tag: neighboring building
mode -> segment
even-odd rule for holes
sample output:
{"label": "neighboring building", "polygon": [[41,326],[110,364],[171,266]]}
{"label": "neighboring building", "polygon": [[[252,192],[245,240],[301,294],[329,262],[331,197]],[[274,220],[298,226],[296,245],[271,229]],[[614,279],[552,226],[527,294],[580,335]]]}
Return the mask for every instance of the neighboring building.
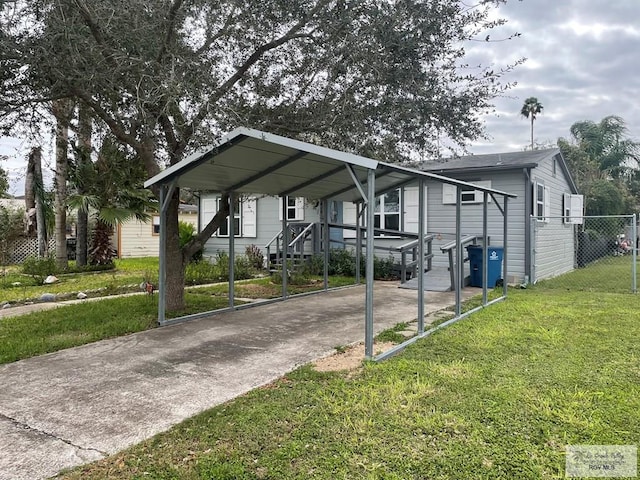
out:
{"label": "neighboring building", "polygon": [[[518,195],[508,203],[508,256],[509,284],[554,276],[572,270],[575,262],[574,225],[579,220],[569,218],[582,216],[582,201],[559,149],[467,156],[440,163],[423,163],[422,170]],[[282,231],[282,200],[276,197],[242,198],[235,207],[236,254],[242,254],[247,245],[254,244],[264,250],[267,244]],[[433,236],[433,267],[449,267],[449,257],[440,251],[440,247],[455,240],[455,225],[456,191],[454,186],[432,180],[426,180],[426,231]],[[378,197],[375,208],[375,226],[379,228],[418,233],[418,186],[407,186]],[[481,191],[469,190],[462,193],[462,236],[482,236],[482,195]],[[287,217],[290,222],[306,224],[320,221],[319,210],[313,200],[287,198]],[[503,245],[503,220],[500,211],[490,198],[488,213],[488,230],[491,245]],[[356,205],[329,201],[330,222],[355,224]],[[219,196],[211,194],[201,196],[200,225],[205,225],[217,211]],[[217,251],[226,251],[228,247],[228,222],[227,227],[215,234],[205,247],[205,256],[214,256]],[[376,238],[377,256],[394,255],[393,247],[408,241],[382,235]],[[333,230],[331,238],[353,244],[354,230]],[[553,242],[538,242],[535,234],[544,227],[546,239],[553,237]]]}
{"label": "neighboring building", "polygon": [[[150,219],[146,222],[143,222],[134,218],[122,223],[116,227],[112,241],[117,253],[118,258],[125,258],[159,256],[159,215],[153,212]],[[179,213],[178,220],[183,222],[190,223],[197,228],[198,224],[198,206],[181,204],[179,208]]]}

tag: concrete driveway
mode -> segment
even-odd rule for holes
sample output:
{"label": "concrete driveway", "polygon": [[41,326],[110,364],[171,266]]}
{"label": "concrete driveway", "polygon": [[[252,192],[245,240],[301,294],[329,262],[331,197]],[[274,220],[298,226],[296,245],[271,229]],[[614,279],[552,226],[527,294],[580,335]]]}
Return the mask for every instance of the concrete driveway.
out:
{"label": "concrete driveway", "polygon": [[[364,287],[360,286],[217,315],[206,318],[91,344],[0,366],[0,480],[39,479],[54,475],[64,468],[75,466],[105,457],[163,431],[193,415],[270,382],[297,367],[335,351],[333,347],[360,341],[364,339]],[[415,291],[398,289],[396,283],[376,283],[374,297],[375,327],[376,333],[400,322],[415,320],[417,311]],[[427,312],[441,309],[453,303],[453,293],[429,292],[425,295]],[[467,289],[466,297],[477,292]]]}

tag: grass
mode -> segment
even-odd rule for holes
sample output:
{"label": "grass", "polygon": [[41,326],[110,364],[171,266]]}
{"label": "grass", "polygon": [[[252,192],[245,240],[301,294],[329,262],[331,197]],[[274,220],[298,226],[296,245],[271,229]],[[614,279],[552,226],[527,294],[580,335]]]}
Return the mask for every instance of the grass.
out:
{"label": "grass", "polygon": [[[137,296],[105,299],[95,302],[85,302],[30,314],[5,318],[0,321],[0,364],[11,362],[38,355],[149,329],[156,326],[158,296],[137,295]],[[228,283],[205,287],[187,289],[185,295],[186,308],[182,311],[168,313],[169,318],[228,307]],[[259,298],[273,298],[281,295],[281,286],[271,283],[269,277],[242,282],[238,282],[235,287],[236,297]],[[135,259],[134,263],[127,261],[117,267],[123,274],[120,278],[146,270],[151,266],[148,260]],[[323,288],[323,282],[317,278],[312,278],[307,285],[290,286],[288,290],[290,294],[306,292]],[[353,278],[331,277],[329,283],[331,287],[353,284]],[[62,282],[56,286],[69,288],[72,282]],[[236,300],[237,305],[245,302]]]}
{"label": "grass", "polygon": [[[0,279],[0,301],[17,302],[22,302],[39,298],[44,293],[72,296],[80,291],[87,292],[101,290],[99,294],[93,296],[116,293],[122,293],[134,291],[139,291],[139,285],[149,274],[157,277],[158,261],[157,256],[148,258],[122,259],[115,259],[116,269],[100,272],[91,272],[56,275],[60,279],[57,283],[49,285],[37,285],[33,278],[27,275],[21,274],[19,269],[15,267],[10,268]],[[17,282],[21,284],[16,286],[12,284]]]}
{"label": "grass", "polygon": [[[156,327],[157,315],[157,296],[138,295],[76,304],[20,316],[4,318],[0,323],[0,364],[6,363],[71,347],[141,331]],[[178,316],[221,308],[228,305],[228,299],[188,294],[185,296],[186,308],[182,311],[173,313],[167,316]]]}
{"label": "grass", "polygon": [[[596,292],[625,293],[631,292],[632,278],[632,258],[630,254],[623,256],[612,256],[604,257],[590,264],[584,268],[577,269],[567,274],[538,282],[537,287],[553,290],[560,288],[569,291]],[[637,274],[638,285],[640,285],[640,257],[637,263]]]}
{"label": "grass", "polygon": [[567,444],[640,444],[640,360],[637,349],[640,339],[637,313],[640,308],[640,296],[609,293],[594,295],[543,286],[511,291],[508,299],[412,345],[402,354],[381,364],[367,363],[356,373],[318,373],[306,365],[271,385],[200,414],[151,439],[111,457],[65,474],[64,479],[332,479],[336,478],[391,479],[547,479],[564,477],[564,451]]}

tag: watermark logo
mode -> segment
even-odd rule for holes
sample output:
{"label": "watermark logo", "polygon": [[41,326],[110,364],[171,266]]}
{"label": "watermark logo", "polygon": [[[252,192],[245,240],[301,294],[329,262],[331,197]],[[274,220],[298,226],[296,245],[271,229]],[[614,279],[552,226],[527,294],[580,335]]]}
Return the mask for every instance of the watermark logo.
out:
{"label": "watermark logo", "polygon": [[601,478],[628,477],[637,477],[637,446],[633,445],[567,445],[566,450],[566,464],[565,477],[597,477]]}

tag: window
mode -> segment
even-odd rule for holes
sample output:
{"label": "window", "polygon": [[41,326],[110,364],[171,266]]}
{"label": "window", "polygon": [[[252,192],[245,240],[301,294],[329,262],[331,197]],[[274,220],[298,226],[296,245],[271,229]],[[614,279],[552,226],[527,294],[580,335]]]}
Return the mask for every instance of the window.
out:
{"label": "window", "polygon": [[159,235],[160,231],[160,216],[155,216],[155,214],[152,218],[152,235]]}
{"label": "window", "polygon": [[[461,202],[464,204],[479,203],[483,202],[483,191],[473,189],[473,187],[463,186],[461,189]],[[456,204],[457,187],[455,185],[443,183],[442,185],[443,193],[443,204]],[[469,182],[481,187],[491,188],[491,181],[487,180],[483,181],[479,180]],[[488,202],[491,202],[491,197],[488,195]]]}
{"label": "window", "polygon": [[583,224],[583,196],[576,194],[565,194],[563,196],[563,222],[567,224]]}
{"label": "window", "polygon": [[550,210],[551,200],[551,195],[550,188],[541,183],[535,182],[533,185],[533,210],[532,214],[538,221],[549,222],[549,218],[551,214]]}
{"label": "window", "polygon": [[[285,197],[286,205],[286,209],[287,221],[304,221],[304,198],[298,197],[289,197]],[[279,219],[282,220],[282,198],[279,203]]]}
{"label": "window", "polygon": [[[242,197],[236,199],[234,210],[234,229],[235,237],[257,237],[257,199],[252,197]],[[219,195],[203,195],[200,204],[200,219],[199,226],[200,232],[213,219],[219,207],[220,199]],[[227,217],[227,222],[220,227],[212,236],[228,237],[229,229],[229,220]]]}
{"label": "window", "polygon": [[[241,225],[242,211],[242,206],[240,201],[241,200],[237,199],[235,200],[233,222],[234,220],[234,237],[241,237],[242,235]],[[225,237],[229,237],[229,228],[231,219],[230,215],[217,231],[218,236]],[[217,202],[218,210],[220,209],[220,199],[218,198]]]}
{"label": "window", "polygon": [[376,198],[374,210],[374,227],[383,229],[400,231],[400,190],[398,189],[380,196]]}

